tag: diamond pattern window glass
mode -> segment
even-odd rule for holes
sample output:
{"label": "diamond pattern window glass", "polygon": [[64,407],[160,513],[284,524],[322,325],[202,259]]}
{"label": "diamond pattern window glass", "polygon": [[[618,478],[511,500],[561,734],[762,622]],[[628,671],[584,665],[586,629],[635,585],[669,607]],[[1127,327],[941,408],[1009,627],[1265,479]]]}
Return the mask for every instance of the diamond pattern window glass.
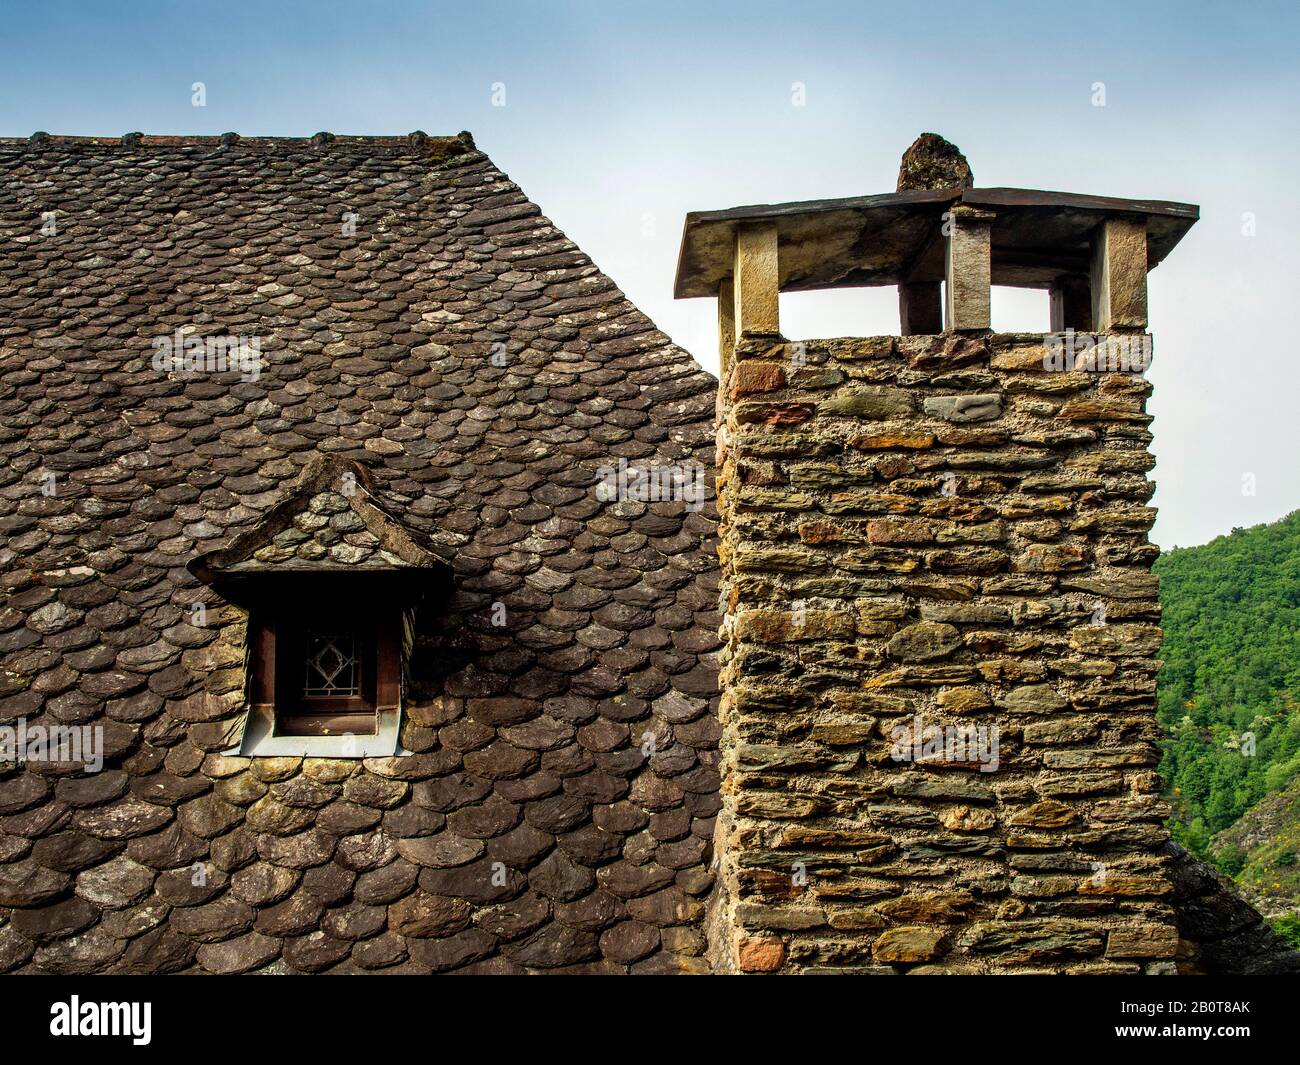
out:
{"label": "diamond pattern window glass", "polygon": [[360,684],[356,638],[354,634],[309,635],[305,667],[305,681],[302,694],[307,697],[353,697],[360,694]]}

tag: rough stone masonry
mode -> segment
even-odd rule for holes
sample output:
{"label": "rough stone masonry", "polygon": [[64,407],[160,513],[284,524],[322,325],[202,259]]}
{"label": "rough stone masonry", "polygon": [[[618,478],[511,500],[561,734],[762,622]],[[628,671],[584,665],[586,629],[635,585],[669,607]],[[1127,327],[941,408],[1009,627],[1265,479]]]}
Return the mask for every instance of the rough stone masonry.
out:
{"label": "rough stone masonry", "polygon": [[1165,873],[1155,708],[1159,608],[1148,531],[1153,519],[1146,380],[1119,372],[1050,372],[1043,335],[850,338],[796,345],[775,338],[741,341],[722,387],[718,475],[724,607],[722,889],[713,926],[730,932],[714,964],[750,972],[839,970],[1171,972],[1178,941]]}

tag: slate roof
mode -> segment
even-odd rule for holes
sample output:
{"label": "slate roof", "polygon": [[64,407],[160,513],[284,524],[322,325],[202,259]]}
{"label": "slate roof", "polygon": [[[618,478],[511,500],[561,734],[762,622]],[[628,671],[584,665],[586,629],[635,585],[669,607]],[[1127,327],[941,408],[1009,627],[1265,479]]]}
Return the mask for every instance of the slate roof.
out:
{"label": "slate roof", "polygon": [[[689,513],[680,502],[602,502],[592,493],[596,468],[611,461],[711,464],[714,380],[642,315],[467,137],[403,138],[51,138],[0,141],[0,720],[103,725],[108,757],[100,774],[47,764],[0,765],[0,971],[485,970],[700,971],[712,817],[717,809],[714,506]],[[341,763],[254,762],[222,756],[237,712],[238,649],[189,614],[205,590],[186,565],[248,537],[290,493],[316,455],[365,467],[376,507],[428,544],[454,545],[455,597],[417,638],[404,741],[414,757]],[[181,329],[203,337],[259,337],[261,372],[186,373],[153,368],[154,342]],[[491,624],[493,603],[506,604],[506,626]],[[494,861],[510,870],[504,885],[491,880]]]}

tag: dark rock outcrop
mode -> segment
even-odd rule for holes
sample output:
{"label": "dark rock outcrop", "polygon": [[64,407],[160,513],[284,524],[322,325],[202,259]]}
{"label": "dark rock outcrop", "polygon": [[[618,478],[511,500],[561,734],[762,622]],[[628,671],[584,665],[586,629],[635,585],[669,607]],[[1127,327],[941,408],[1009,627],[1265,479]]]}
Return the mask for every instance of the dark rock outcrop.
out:
{"label": "dark rock outcrop", "polygon": [[1259,913],[1237,895],[1231,883],[1209,864],[1195,859],[1183,847],[1171,842],[1165,849],[1171,860],[1170,874],[1175,890],[1169,899],[1175,910],[1177,927],[1182,941],[1178,965],[1179,973],[1214,975],[1268,975],[1300,973],[1300,952],[1269,928]]}

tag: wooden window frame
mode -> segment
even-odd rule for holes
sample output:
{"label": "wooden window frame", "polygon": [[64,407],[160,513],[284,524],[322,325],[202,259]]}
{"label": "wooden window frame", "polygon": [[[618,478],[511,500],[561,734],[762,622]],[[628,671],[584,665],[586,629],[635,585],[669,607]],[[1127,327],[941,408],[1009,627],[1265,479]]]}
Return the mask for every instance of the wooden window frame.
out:
{"label": "wooden window frame", "polygon": [[275,736],[372,736],[377,734],[381,712],[400,708],[402,655],[400,611],[394,608],[327,618],[324,627],[356,634],[360,674],[359,695],[350,697],[311,697],[302,692],[307,639],[322,628],[296,618],[263,611],[254,612],[249,621],[250,681],[249,700],[254,710],[271,713]]}

